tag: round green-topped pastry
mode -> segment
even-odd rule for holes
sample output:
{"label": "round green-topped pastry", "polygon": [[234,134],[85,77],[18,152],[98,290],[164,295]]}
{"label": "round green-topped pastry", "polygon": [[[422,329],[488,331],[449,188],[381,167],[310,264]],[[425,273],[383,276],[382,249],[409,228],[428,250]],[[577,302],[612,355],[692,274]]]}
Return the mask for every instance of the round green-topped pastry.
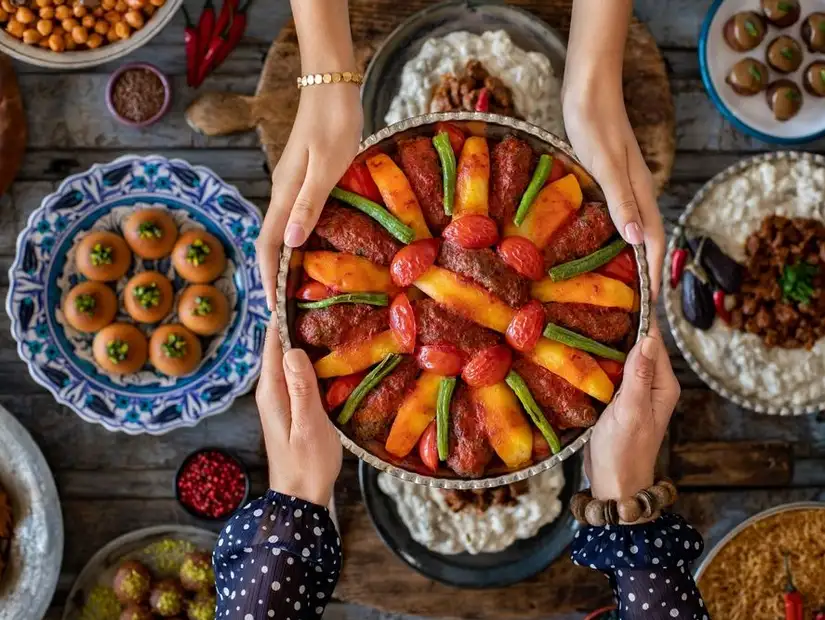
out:
{"label": "round green-topped pastry", "polygon": [[141,562],[129,560],[124,562],[118,567],[113,580],[113,589],[118,600],[125,605],[133,605],[137,606],[147,600],[151,587],[151,575],[148,569]]}
{"label": "round green-topped pastry", "polygon": [[215,586],[215,577],[210,555],[203,552],[198,551],[187,554],[181,566],[179,574],[180,582],[184,589],[194,592],[206,591]]}
{"label": "round green-topped pastry", "polygon": [[149,597],[150,605],[153,612],[165,618],[172,617],[180,614],[184,607],[185,599],[183,590],[178,582],[170,579],[158,581],[151,590]]}

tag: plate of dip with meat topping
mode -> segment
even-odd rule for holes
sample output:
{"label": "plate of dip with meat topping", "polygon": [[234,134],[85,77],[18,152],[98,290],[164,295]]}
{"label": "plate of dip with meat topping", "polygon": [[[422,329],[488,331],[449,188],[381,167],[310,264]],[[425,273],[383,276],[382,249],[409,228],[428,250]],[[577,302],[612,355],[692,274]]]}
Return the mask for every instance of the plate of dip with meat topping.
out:
{"label": "plate of dip with meat topping", "polygon": [[468,490],[445,490],[406,482],[361,463],[359,469],[361,489],[371,519],[381,539],[399,558],[427,577],[452,586],[477,588],[502,587],[524,580],[541,571],[561,555],[574,536],[576,525],[568,509],[569,500],[582,483],[581,458],[575,458],[532,478],[495,488]]}
{"label": "plate of dip with meat topping", "polygon": [[497,3],[444,2],[415,14],[395,30],[374,56],[367,70],[362,95],[366,134],[372,133],[383,127],[411,117],[433,112],[464,111],[490,112],[521,119],[560,136],[565,136],[560,97],[566,50],[564,41],[556,31],[535,16],[518,8]]}
{"label": "plate of dip with meat topping", "polygon": [[825,194],[825,157],[809,153],[779,152],[760,155],[738,163],[710,180],[687,206],[670,240],[664,271],[671,281],[665,292],[665,308],[676,343],[693,370],[715,391],[737,404],[758,412],[783,415],[814,413],[825,408]]}

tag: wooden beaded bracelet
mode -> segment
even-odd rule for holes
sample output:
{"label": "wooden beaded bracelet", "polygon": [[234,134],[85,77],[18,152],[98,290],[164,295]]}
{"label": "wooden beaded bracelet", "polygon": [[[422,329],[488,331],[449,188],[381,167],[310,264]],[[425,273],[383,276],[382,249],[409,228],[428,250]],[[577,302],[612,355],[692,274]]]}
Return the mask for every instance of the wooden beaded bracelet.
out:
{"label": "wooden beaded bracelet", "polygon": [[600,527],[607,525],[632,524],[653,519],[664,509],[674,504],[678,495],[675,485],[669,479],[662,479],[652,486],[637,493],[633,497],[617,500],[599,500],[593,498],[590,488],[575,494],[571,500],[570,509],[575,519],[580,523]]}

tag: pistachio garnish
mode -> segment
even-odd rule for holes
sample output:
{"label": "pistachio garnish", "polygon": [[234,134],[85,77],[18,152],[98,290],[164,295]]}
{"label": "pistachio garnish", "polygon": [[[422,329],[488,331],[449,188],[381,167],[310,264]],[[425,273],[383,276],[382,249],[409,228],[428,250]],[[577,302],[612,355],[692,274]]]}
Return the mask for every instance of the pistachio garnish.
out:
{"label": "pistachio garnish", "polygon": [[94,245],[90,254],[93,266],[108,265],[113,263],[113,248],[110,246],[104,246],[99,243]]}
{"label": "pistachio garnish", "polygon": [[159,305],[161,298],[161,292],[156,282],[152,282],[145,285],[136,286],[133,292],[134,297],[143,308],[157,307]]}
{"label": "pistachio garnish", "polygon": [[74,303],[76,310],[89,316],[93,316],[96,305],[96,300],[93,294],[82,294],[75,297]]}
{"label": "pistachio garnish", "polygon": [[189,246],[187,250],[186,260],[196,267],[204,263],[211,250],[209,246],[200,238],[196,238]]}
{"label": "pistachio garnish", "polygon": [[186,354],[187,346],[186,340],[177,334],[172,333],[167,337],[167,341],[161,345],[163,351],[168,357],[175,358],[181,358]]}
{"label": "pistachio garnish", "polygon": [[106,344],[106,349],[108,358],[113,364],[117,364],[126,360],[128,355],[129,348],[129,344],[119,339],[114,340],[110,341]]}
{"label": "pistachio garnish", "polygon": [[198,316],[205,316],[211,314],[213,309],[210,297],[201,296],[195,297],[195,307],[192,313]]}
{"label": "pistachio garnish", "polygon": [[163,230],[152,221],[141,222],[138,228],[138,234],[141,239],[160,239],[163,235]]}

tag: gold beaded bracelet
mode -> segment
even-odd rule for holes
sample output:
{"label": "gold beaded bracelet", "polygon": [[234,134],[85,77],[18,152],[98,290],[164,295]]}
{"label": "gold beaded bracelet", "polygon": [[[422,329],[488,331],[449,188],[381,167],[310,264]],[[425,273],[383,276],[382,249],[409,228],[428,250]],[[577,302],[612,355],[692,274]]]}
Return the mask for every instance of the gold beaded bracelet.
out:
{"label": "gold beaded bracelet", "polygon": [[308,74],[297,78],[297,87],[300,89],[309,86],[336,83],[351,83],[359,86],[363,81],[363,75],[357,72],[345,71],[343,72],[337,72],[318,74]]}
{"label": "gold beaded bracelet", "polygon": [[617,500],[599,500],[593,498],[590,489],[576,493],[571,500],[570,509],[575,519],[580,523],[600,527],[607,525],[630,524],[651,520],[657,517],[661,510],[674,504],[678,495],[675,485],[669,479],[662,479],[652,486],[637,493],[633,497]]}

